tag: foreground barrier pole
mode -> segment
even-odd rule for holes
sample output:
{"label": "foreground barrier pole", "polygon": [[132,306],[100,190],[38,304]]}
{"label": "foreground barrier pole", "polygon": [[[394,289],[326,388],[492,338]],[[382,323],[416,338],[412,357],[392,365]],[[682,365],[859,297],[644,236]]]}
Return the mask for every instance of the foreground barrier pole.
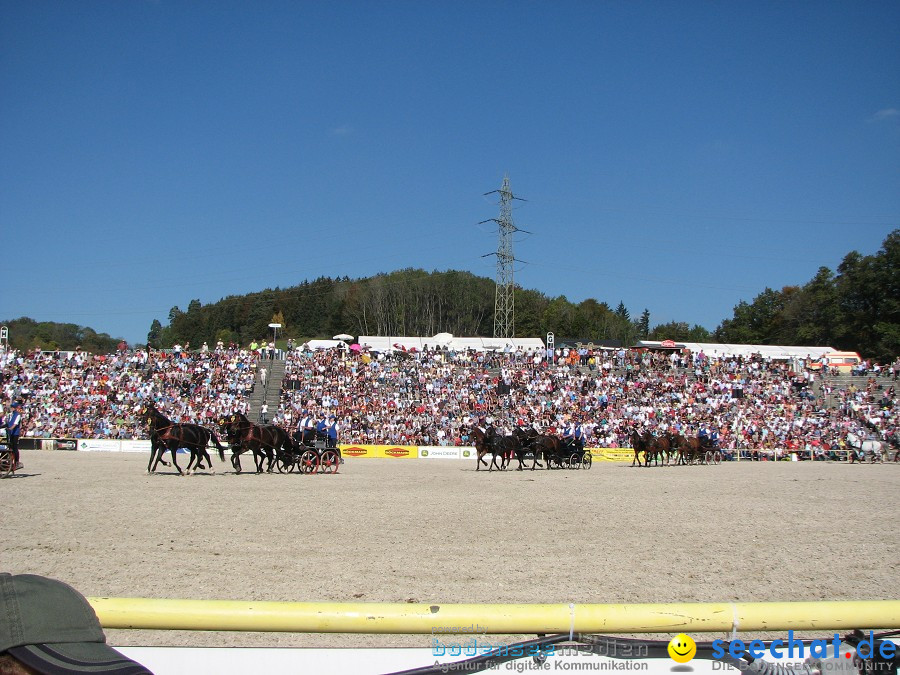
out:
{"label": "foreground barrier pole", "polygon": [[450,633],[517,634],[578,632],[587,633],[649,633],[751,631],[884,629],[900,628],[900,600],[866,601],[630,604],[450,604],[268,602],[89,597],[103,628],[172,630],[395,634],[446,634]]}

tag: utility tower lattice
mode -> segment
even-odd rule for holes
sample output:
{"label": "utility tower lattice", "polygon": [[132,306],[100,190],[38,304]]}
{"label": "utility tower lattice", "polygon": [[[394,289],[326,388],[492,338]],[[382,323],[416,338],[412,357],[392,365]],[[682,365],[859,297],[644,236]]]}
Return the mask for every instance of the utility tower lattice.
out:
{"label": "utility tower lattice", "polygon": [[490,219],[481,223],[493,221],[497,223],[499,228],[499,240],[497,252],[489,255],[497,255],[497,264],[494,327],[493,338],[515,338],[514,303],[514,264],[516,260],[513,254],[513,233],[520,230],[512,223],[512,201],[519,198],[513,195],[510,188],[509,176],[505,174],[501,189],[485,193],[486,195],[498,192],[500,196],[500,219]]}

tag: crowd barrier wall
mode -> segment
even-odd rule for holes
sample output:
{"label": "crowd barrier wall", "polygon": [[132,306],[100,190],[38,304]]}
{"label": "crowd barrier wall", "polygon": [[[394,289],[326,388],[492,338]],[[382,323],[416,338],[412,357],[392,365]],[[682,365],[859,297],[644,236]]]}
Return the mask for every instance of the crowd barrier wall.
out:
{"label": "crowd barrier wall", "polygon": [[[348,444],[339,446],[345,458],[421,459],[453,459],[472,460],[477,456],[473,446],[413,446],[391,445]],[[59,450],[93,452],[115,452],[146,453],[150,452],[150,441],[141,439],[50,439],[22,437],[19,446],[22,450]],[[589,448],[594,461],[623,462],[633,460],[634,454],[630,448]]]}
{"label": "crowd barrier wall", "polygon": [[[473,446],[413,446],[391,445],[347,444],[339,446],[345,458],[420,459],[453,459],[472,460],[477,456]],[[151,441],[139,439],[52,439],[21,437],[19,444],[20,450],[64,450],[69,451],[149,453]],[[587,448],[591,453],[594,462],[634,462],[634,451],[630,448]],[[788,457],[794,460],[799,459],[797,451],[779,450],[779,460]],[[846,450],[836,451],[842,460],[846,461]],[[772,450],[760,451],[760,455],[772,455]],[[639,452],[639,460],[643,462],[645,453]],[[178,453],[186,453],[185,449],[180,449]],[[749,461],[748,455],[741,458]],[[769,456],[765,458],[771,461],[773,457]],[[210,449],[215,449],[213,445],[208,445]]]}

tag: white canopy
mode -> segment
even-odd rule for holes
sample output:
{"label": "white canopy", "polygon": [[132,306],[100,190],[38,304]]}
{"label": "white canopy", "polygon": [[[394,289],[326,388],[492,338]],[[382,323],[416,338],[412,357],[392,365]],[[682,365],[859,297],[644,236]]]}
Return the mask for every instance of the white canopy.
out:
{"label": "white canopy", "polygon": [[345,342],[341,340],[313,339],[304,344],[310,349],[316,350],[319,349],[342,348],[348,348]]}
{"label": "white canopy", "polygon": [[[716,357],[720,356],[724,357],[741,356],[745,357],[758,354],[765,358],[777,360],[802,359],[818,359],[824,354],[836,351],[833,347],[809,346],[792,346],[706,343],[700,343],[675,341],[675,350],[687,349],[694,353],[703,352],[706,356]],[[646,340],[637,342],[636,347],[657,348],[664,348],[663,342]]]}
{"label": "white canopy", "polygon": [[545,349],[543,341],[539,338],[498,338],[476,337],[457,337],[447,333],[440,333],[434,337],[382,336],[359,336],[358,341],[361,346],[368,347],[374,351],[385,352],[400,350],[413,350],[420,351],[437,347],[446,348],[456,351],[472,350],[477,351],[515,351],[520,349],[524,351],[541,350]]}

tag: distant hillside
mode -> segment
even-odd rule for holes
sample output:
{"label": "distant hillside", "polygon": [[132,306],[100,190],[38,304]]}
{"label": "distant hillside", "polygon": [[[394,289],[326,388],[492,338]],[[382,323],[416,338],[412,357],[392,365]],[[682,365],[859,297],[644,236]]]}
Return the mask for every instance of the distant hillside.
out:
{"label": "distant hillside", "polygon": [[[461,271],[427,272],[420,269],[406,269],[362,279],[324,277],[285,289],[270,289],[242,296],[230,296],[216,303],[202,306],[199,300],[192,300],[185,311],[173,306],[167,327],[155,320],[148,336],[150,345],[162,347],[189,342],[193,346],[218,341],[243,343],[271,337],[270,322],[283,324],[280,337],[302,339],[329,337],[339,333],[378,335],[433,335],[442,332],[468,336],[492,335],[495,298],[494,280]],[[515,292],[515,329],[518,336],[540,336],[551,330],[558,335],[575,335],[601,339],[621,339],[627,342],[647,333],[650,314],[646,314],[644,323],[632,321],[623,305],[614,311],[604,303],[591,299],[575,305],[563,297],[551,299],[536,291],[517,288]]]}
{"label": "distant hillside", "polygon": [[70,351],[78,347],[91,353],[112,353],[121,339],[113,338],[105,333],[98,333],[90,328],[67,323],[45,322],[37,322],[31,318],[23,317],[18,319],[2,321],[2,325],[9,327],[9,341],[12,348],[25,351],[40,348],[46,350],[55,350]]}

